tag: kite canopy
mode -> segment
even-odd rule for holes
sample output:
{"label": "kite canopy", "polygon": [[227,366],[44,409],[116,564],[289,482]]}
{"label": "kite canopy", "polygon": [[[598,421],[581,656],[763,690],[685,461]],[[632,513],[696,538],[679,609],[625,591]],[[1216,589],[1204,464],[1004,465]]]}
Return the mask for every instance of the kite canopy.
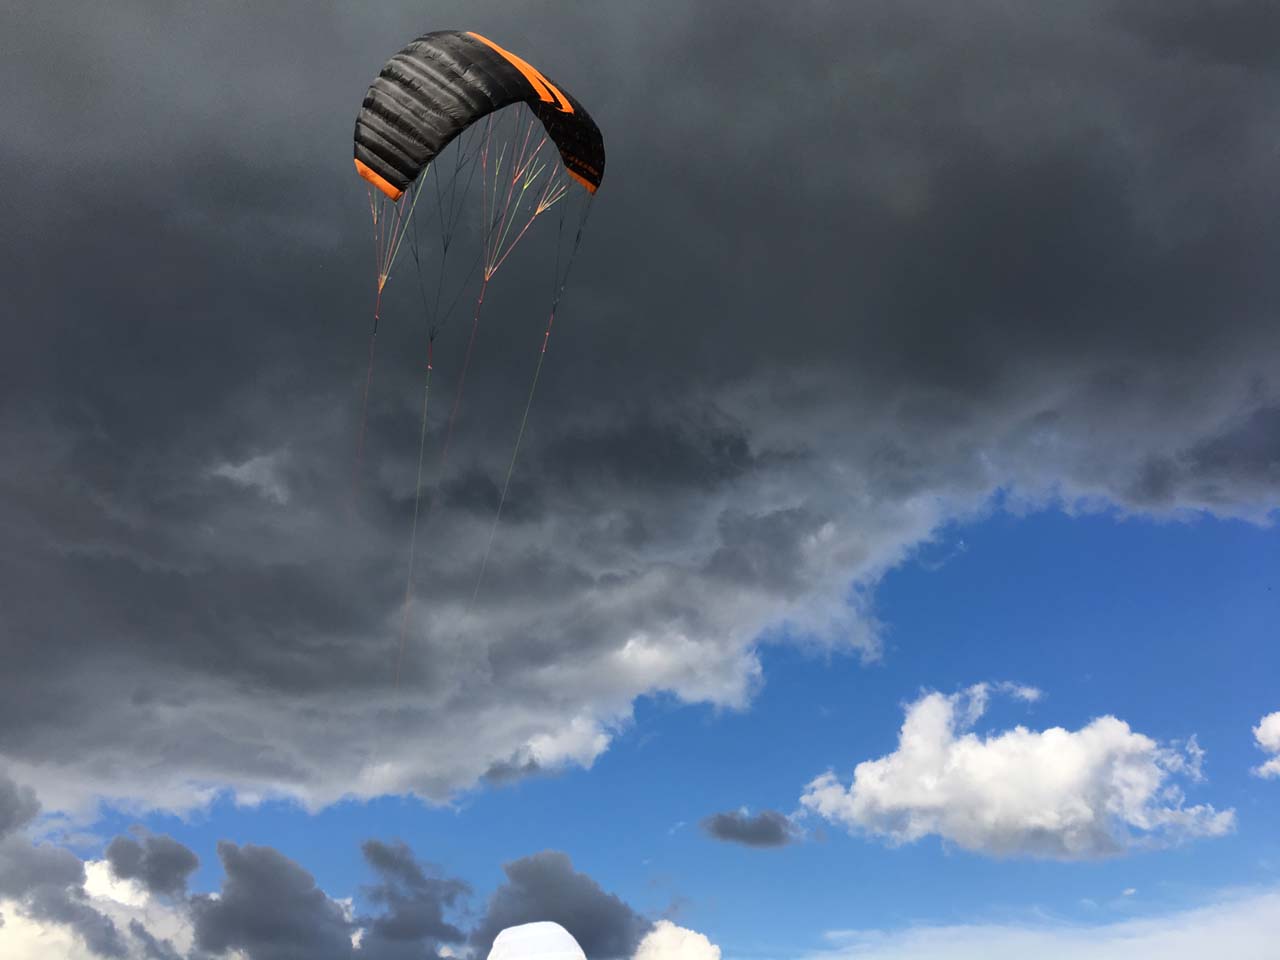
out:
{"label": "kite canopy", "polygon": [[443,149],[469,125],[495,111],[520,102],[527,103],[557,147],[568,174],[593,194],[602,181],[605,159],[602,133],[580,102],[526,61],[474,32],[440,31],[422,35],[390,59],[368,91],[355,124],[355,164],[358,174],[395,201]]}
{"label": "kite canopy", "polygon": [[506,928],[498,934],[488,955],[488,960],[586,960],[584,952],[570,933],[557,923],[544,921]]}

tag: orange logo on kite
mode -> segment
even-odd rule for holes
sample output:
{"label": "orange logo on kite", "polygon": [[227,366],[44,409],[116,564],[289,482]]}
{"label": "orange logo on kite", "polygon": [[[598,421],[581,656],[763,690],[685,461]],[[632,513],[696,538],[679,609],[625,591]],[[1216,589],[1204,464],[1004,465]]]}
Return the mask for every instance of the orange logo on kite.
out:
{"label": "orange logo on kite", "polygon": [[564,94],[537,69],[518,56],[506,50],[490,40],[474,32],[469,31],[468,35],[488,46],[517,68],[530,84],[541,101],[549,103],[556,102],[559,112],[571,114],[575,112],[573,107]]}

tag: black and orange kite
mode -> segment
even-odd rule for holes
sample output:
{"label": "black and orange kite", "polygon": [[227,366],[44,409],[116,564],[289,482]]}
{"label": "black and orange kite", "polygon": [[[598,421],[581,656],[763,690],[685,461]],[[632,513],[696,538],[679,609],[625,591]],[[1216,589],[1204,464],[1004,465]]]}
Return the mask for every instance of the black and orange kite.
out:
{"label": "black and orange kite", "polygon": [[[419,286],[428,333],[410,549],[395,676],[404,655],[415,581],[414,562],[421,512],[433,344],[475,272],[478,277],[470,333],[457,375],[453,402],[443,431],[439,470],[443,476],[489,283],[535,222],[554,207],[560,221],[553,250],[551,296],[528,392],[471,599],[476,600],[510,486],[556,314],[606,162],[601,131],[579,100],[522,58],[475,32],[437,31],[422,35],[391,57],[365,94],[354,127],[355,170],[367,183],[373,225],[377,276],[356,462],[357,479],[362,461],[376,338],[386,282],[406,238],[419,272]],[[462,212],[479,208],[478,244],[470,270],[448,279],[449,253]],[[432,283],[423,281],[414,212],[422,195],[439,232]],[[478,203],[468,202],[473,186],[478,187]],[[566,208],[577,205],[576,227]],[[444,161],[440,156],[454,142],[457,146]]]}
{"label": "black and orange kite", "polygon": [[520,102],[527,103],[558,149],[568,174],[593,194],[602,181],[605,163],[603,139],[599,128],[578,100],[523,59],[475,32],[435,31],[419,37],[389,60],[368,90],[355,125],[355,164],[358,174],[395,201],[435,157],[464,129],[492,112]]}

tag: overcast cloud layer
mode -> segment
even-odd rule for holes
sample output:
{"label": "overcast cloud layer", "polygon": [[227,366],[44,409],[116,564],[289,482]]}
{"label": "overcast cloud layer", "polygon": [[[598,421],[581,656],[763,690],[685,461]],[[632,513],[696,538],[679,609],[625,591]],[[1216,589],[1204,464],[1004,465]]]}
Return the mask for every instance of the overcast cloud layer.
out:
{"label": "overcast cloud layer", "polygon": [[[370,15],[342,4],[53,6],[24,2],[0,15],[0,77],[7,90],[0,161],[9,173],[0,272],[11,319],[0,374],[0,608],[8,650],[0,706],[0,757],[54,809],[82,808],[99,794],[136,807],[186,808],[229,786],[245,800],[281,792],[311,803],[409,790],[436,801],[479,782],[594,761],[640,695],[666,689],[687,700],[743,706],[763,680],[756,643],[783,633],[871,658],[879,651],[872,606],[875,582],[945,521],[985,508],[993,494],[1165,514],[1193,508],[1261,520],[1280,486],[1275,138],[1280,92],[1269,3],[1216,4],[1210,30],[1176,3],[945,4],[895,1],[846,4],[459,5]],[[611,159],[548,356],[518,472],[478,604],[467,607],[544,320],[544,268],[505,267],[483,323],[452,456],[425,534],[399,694],[392,683],[412,499],[423,333],[408,271],[392,278],[358,493],[351,484],[371,294],[365,193],[350,170],[350,125],[365,87],[385,58],[419,30],[453,25],[493,32],[580,96],[604,129]],[[465,341],[454,328],[436,346],[442,396],[453,390]],[[439,411],[427,439],[437,450],[445,425]]]}

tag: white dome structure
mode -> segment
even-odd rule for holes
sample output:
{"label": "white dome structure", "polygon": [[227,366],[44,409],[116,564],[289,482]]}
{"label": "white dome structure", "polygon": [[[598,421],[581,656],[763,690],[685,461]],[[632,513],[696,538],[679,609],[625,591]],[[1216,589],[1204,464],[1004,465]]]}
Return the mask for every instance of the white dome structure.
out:
{"label": "white dome structure", "polygon": [[497,935],[488,956],[488,960],[587,960],[584,952],[572,935],[556,922],[542,921],[505,928]]}

